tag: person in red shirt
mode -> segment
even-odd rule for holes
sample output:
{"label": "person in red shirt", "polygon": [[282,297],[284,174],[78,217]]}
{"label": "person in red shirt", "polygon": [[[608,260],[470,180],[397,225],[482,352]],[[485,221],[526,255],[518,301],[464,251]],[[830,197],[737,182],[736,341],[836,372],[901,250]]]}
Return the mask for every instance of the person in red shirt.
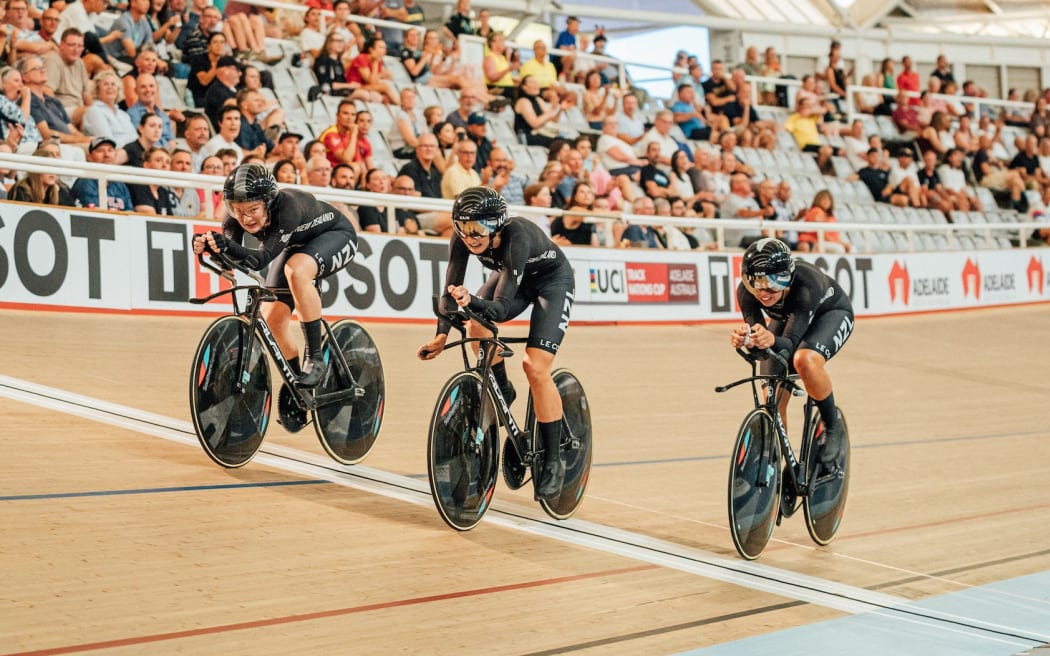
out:
{"label": "person in red shirt", "polygon": [[386,103],[395,105],[399,105],[399,95],[391,83],[392,73],[384,67],[383,58],[386,54],[386,44],[383,39],[377,37],[365,44],[365,51],[354,58],[346,72],[346,81],[351,84],[360,84],[362,88],[382,94]]}
{"label": "person in red shirt", "polygon": [[[909,92],[919,92],[921,89],[921,82],[918,74],[913,68],[913,63],[910,56],[905,55],[902,59],[902,64],[903,70],[898,76],[896,81],[898,90],[903,90]],[[914,105],[919,105],[919,97],[910,97],[909,104]]]}
{"label": "person in red shirt", "polygon": [[335,124],[327,128],[319,135],[318,139],[325,147],[327,157],[333,167],[339,164],[346,164],[351,165],[357,153],[358,127],[356,121],[356,107],[353,100],[346,98],[341,101],[337,108]]}

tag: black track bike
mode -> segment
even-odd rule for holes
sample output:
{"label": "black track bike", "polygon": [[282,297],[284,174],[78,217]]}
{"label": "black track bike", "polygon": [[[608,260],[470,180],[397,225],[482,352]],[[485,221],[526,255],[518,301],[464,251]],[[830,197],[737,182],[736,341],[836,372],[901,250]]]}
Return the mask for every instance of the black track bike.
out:
{"label": "black track bike", "polygon": [[[844,430],[842,447],[836,460],[827,464],[820,461],[819,452],[824,440],[824,426],[814,401],[799,384],[799,375],[789,373],[788,363],[782,355],[769,349],[752,353],[738,348],[738,353],[752,364],[752,376],[715,388],[715,392],[724,392],[739,385],[751,383],[755,408],[748,413],[737,435],[731,460],[728,487],[728,506],[730,529],[735,548],[742,557],[750,561],[760,556],[771,537],[774,527],[802,507],[810,536],[819,545],[826,545],[834,538],[843,517],[849,485],[849,437],[844,415],[839,411]],[[806,398],[801,448],[797,459],[778,411],[779,403],[785,394]],[[758,360],[772,358],[782,373],[767,375],[758,374]]]}
{"label": "black track bike", "polygon": [[[205,330],[194,357],[190,381],[190,405],[193,424],[201,445],[210,458],[223,467],[234,468],[248,463],[259,450],[271,418],[272,392],[267,351],[284,381],[278,396],[278,421],[289,431],[295,433],[312,421],[324,451],[341,464],[356,464],[366,457],[376,441],[382,422],[385,398],[383,367],[375,343],[365,329],[355,321],[344,319],[332,325],[323,320],[322,356],[328,367],[324,378],[315,389],[302,388],[260,312],[263,303],[277,300],[277,290],[265,287],[263,277],[221,255],[209,255],[210,261],[202,254],[197,258],[201,265],[229,282],[232,287],[190,302],[198,305],[228,294],[233,302],[233,314],[219,318]],[[238,285],[234,268],[249,277],[256,284]],[[238,291],[247,293],[243,305],[239,302]]]}
{"label": "black track bike", "polygon": [[[516,422],[491,371],[493,360],[497,355],[507,359],[514,354],[508,344],[526,343],[526,338],[500,338],[497,326],[467,308],[460,308],[461,314],[445,315],[460,332],[462,339],[447,343],[445,349],[460,346],[464,370],[455,374],[443,386],[432,416],[428,436],[428,476],[433,499],[442,518],[451,528],[468,531],[478,524],[491,504],[500,466],[500,426],[505,427],[508,435],[502,446],[502,474],[509,489],[518,489],[539,473],[544,458],[530,392],[523,431]],[[582,502],[588,481],[592,454],[591,420],[588,401],[579,380],[570,370],[562,368],[552,374],[563,403],[562,453],[567,467],[559,496],[538,501],[546,513],[556,519],[568,519]],[[464,319],[473,320],[493,334],[489,337],[467,338]],[[471,364],[473,342],[479,346],[475,364]],[[435,314],[441,315],[435,298]]]}

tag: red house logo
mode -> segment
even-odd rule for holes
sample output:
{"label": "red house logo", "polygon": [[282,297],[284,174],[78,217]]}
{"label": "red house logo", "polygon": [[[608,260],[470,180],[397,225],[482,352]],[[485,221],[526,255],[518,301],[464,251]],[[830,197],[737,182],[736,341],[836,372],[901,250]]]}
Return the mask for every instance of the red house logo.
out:
{"label": "red house logo", "polygon": [[1030,260],[1029,264],[1026,270],[1029,290],[1030,293],[1038,293],[1038,295],[1042,295],[1044,291],[1045,271],[1041,259],[1034,256]]}
{"label": "red house logo", "polygon": [[962,273],[963,295],[968,296],[972,293],[973,297],[979,300],[981,291],[981,279],[980,270],[977,264],[968,257],[963,268]]}
{"label": "red house logo", "polygon": [[888,277],[889,293],[891,302],[898,300],[898,296],[901,303],[908,306],[910,289],[911,285],[910,276],[906,267],[900,262],[895,260]]}

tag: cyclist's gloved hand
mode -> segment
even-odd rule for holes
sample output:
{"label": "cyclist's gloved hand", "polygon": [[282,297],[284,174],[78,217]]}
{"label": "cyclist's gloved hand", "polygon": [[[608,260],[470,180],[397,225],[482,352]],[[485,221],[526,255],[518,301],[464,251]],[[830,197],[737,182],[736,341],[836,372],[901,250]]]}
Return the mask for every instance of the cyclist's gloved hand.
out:
{"label": "cyclist's gloved hand", "polygon": [[208,249],[213,251],[217,254],[221,254],[226,252],[229,246],[229,242],[223,234],[218,232],[213,231],[209,233],[216,246],[213,248],[209,246]]}

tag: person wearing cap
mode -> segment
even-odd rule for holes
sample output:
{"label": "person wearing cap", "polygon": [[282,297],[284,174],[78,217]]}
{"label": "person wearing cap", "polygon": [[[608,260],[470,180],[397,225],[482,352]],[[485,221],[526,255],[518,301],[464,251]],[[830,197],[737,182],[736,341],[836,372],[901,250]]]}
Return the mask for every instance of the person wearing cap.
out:
{"label": "person wearing cap", "polygon": [[487,138],[487,121],[485,115],[480,112],[473,112],[467,120],[466,133],[469,140],[475,143],[477,147],[477,156],[474,165],[474,169],[480,173],[482,169],[488,166],[490,155],[494,146],[493,142]]}
{"label": "person wearing cap", "polygon": [[278,138],[266,161],[271,166],[282,160],[287,160],[291,162],[298,173],[299,179],[304,179],[305,175],[306,161],[305,157],[299,147],[303,135],[292,132],[283,132]]}
{"label": "person wearing cap", "polygon": [[218,129],[221,111],[227,102],[236,98],[237,88],[242,75],[239,63],[236,58],[227,55],[220,58],[217,63],[215,79],[208,85],[204,97],[204,105],[205,113],[212,121],[214,126]]}
{"label": "person wearing cap", "polygon": [[[76,180],[72,186],[71,191],[78,207],[86,208],[99,208],[101,180],[91,177],[81,177]],[[98,164],[113,165],[116,161],[117,146],[113,139],[105,136],[97,136],[90,142],[87,161]],[[110,180],[106,182],[107,209],[115,211],[131,211],[133,207],[129,189],[124,182]]]}

